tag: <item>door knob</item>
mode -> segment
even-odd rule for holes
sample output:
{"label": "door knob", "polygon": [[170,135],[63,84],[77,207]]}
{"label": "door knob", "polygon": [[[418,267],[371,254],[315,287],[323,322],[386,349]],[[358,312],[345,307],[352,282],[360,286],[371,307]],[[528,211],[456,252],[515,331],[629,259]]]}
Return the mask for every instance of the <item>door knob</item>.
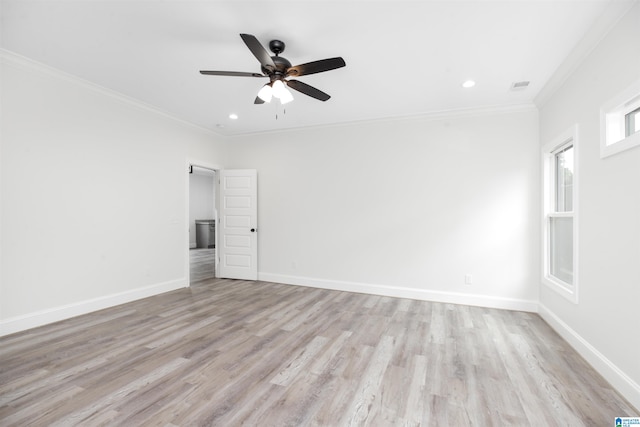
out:
{"label": "door knob", "polygon": [[249,231],[253,232],[257,231],[253,228]]}

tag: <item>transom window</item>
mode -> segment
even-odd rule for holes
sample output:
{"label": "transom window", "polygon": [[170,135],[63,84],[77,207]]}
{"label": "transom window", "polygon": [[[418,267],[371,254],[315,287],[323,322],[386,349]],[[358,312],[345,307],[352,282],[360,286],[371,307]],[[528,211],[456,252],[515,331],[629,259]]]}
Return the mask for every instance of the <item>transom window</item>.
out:
{"label": "transom window", "polygon": [[640,132],[640,106],[638,108],[632,111],[625,115],[625,137],[628,137],[635,133]]}
{"label": "transom window", "polygon": [[603,105],[601,109],[601,123],[600,152],[601,158],[603,158],[640,146],[640,79]]}

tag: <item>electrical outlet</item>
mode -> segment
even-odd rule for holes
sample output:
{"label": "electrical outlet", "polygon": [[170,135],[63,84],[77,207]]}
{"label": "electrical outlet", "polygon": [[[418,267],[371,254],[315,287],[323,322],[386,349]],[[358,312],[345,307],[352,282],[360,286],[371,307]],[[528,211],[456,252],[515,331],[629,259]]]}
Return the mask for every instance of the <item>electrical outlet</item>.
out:
{"label": "electrical outlet", "polygon": [[471,285],[473,282],[473,278],[472,274],[467,273],[466,275],[465,273],[465,284],[467,285]]}

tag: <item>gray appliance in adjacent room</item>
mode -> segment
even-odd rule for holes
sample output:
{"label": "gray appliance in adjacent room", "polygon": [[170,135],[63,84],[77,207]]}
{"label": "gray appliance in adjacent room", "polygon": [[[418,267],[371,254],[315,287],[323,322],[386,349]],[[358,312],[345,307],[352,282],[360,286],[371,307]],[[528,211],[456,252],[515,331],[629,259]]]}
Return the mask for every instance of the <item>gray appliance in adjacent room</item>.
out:
{"label": "gray appliance in adjacent room", "polygon": [[196,228],[196,248],[215,248],[215,220],[195,220]]}

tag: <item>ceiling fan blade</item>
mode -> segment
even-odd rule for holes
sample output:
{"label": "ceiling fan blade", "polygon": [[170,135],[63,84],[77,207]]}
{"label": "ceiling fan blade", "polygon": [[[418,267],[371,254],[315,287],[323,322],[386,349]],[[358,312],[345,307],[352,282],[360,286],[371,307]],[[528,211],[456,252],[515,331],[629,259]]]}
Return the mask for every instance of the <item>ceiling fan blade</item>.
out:
{"label": "ceiling fan blade", "polygon": [[271,57],[264,47],[260,43],[255,36],[248,34],[239,34],[249,49],[258,60],[264,68],[271,70],[275,70],[276,67]]}
{"label": "ceiling fan blade", "polygon": [[288,80],[286,82],[289,87],[304,94],[314,98],[323,101],[327,101],[331,96],[307,84],[297,80]]}
{"label": "ceiling fan blade", "polygon": [[264,75],[259,73],[246,72],[224,71],[213,71],[201,70],[200,73],[204,75],[230,76],[249,77],[268,77]]}
{"label": "ceiling fan blade", "polygon": [[254,101],[254,104],[264,104],[265,102],[265,101],[261,99],[261,98],[257,96]]}
{"label": "ceiling fan blade", "polygon": [[340,57],[334,57],[336,58],[331,58],[307,63],[289,67],[285,75],[290,76],[300,76],[312,74],[331,70],[343,67],[346,65],[345,61]]}

